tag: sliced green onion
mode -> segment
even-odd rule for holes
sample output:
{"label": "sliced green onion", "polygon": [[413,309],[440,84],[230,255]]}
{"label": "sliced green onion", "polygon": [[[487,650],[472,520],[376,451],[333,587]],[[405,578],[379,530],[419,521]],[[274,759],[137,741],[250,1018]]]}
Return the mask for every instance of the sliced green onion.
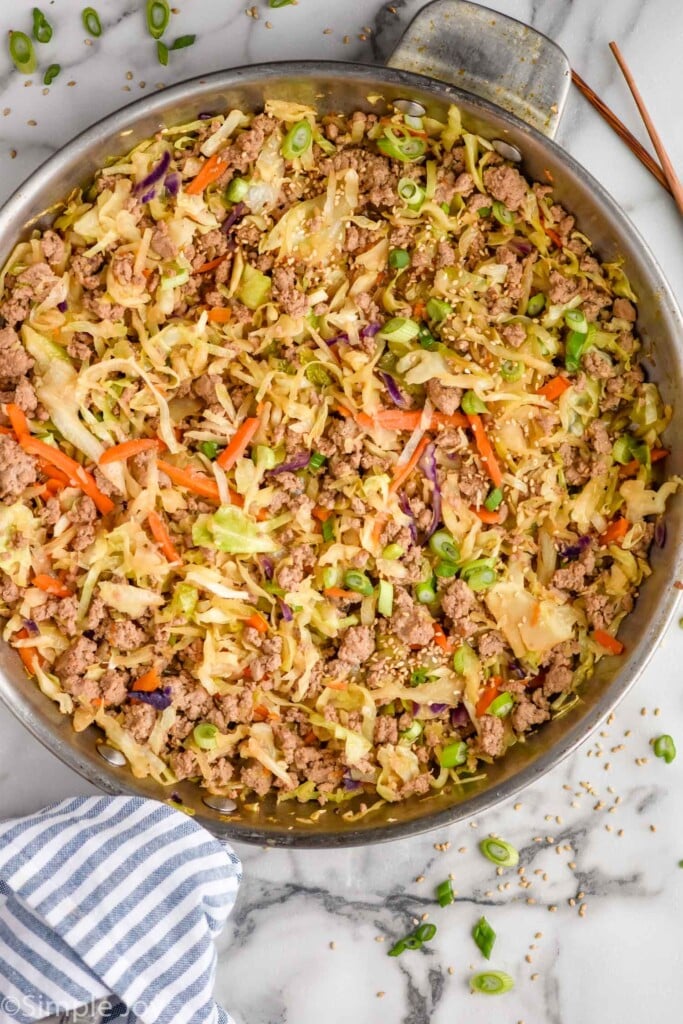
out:
{"label": "sliced green onion", "polygon": [[503,491],[499,488],[493,488],[490,492],[484,502],[484,506],[487,510],[492,512],[497,510],[503,502]]}
{"label": "sliced green onion", "polygon": [[157,55],[159,63],[163,66],[167,66],[169,59],[169,51],[167,46],[162,40],[158,40],[156,45],[157,47]]}
{"label": "sliced green onion", "polygon": [[202,750],[209,750],[214,749],[217,745],[218,728],[215,725],[207,723],[200,723],[193,728],[193,739],[197,746]]}
{"label": "sliced green onion", "polygon": [[397,188],[399,196],[409,207],[417,209],[421,206],[425,199],[425,189],[417,182],[410,178],[405,177],[399,180]]}
{"label": "sliced green onion", "polygon": [[385,580],[380,580],[378,587],[378,592],[377,609],[380,614],[388,618],[392,615],[393,609],[394,589],[393,584]]}
{"label": "sliced green onion", "polygon": [[[407,947],[405,941],[406,940],[401,939],[391,947],[391,948],[388,952],[388,956],[396,957],[400,955],[405,951]],[[271,4],[279,2],[277,0],[270,0]],[[291,0],[286,0],[286,2],[291,2]],[[283,0],[279,0],[280,4]]]}
{"label": "sliced green onion", "polygon": [[305,371],[306,378],[313,384],[319,387],[327,387],[332,383],[332,379],[325,369],[317,363],[308,365]]}
{"label": "sliced green onion", "polygon": [[510,990],[514,987],[514,982],[510,975],[504,972],[498,971],[493,971],[489,972],[482,972],[475,975],[470,979],[471,990],[484,994],[502,994]]}
{"label": "sliced green onion", "polygon": [[409,680],[409,686],[416,687],[425,683],[431,678],[429,671],[426,667],[420,666],[411,672]]}
{"label": "sliced green onion", "polygon": [[29,36],[22,32],[18,31],[11,31],[9,37],[9,52],[13,62],[17,69],[24,74],[30,74],[34,72],[37,66],[37,61],[33,44]]}
{"label": "sliced green onion", "polygon": [[436,599],[436,592],[431,581],[427,582],[421,582],[416,585],[415,590],[415,596],[419,603],[428,604]]}
{"label": "sliced green onion", "polygon": [[313,471],[318,471],[324,466],[327,460],[325,456],[321,453],[317,451],[314,451],[311,456],[309,461],[308,468]]}
{"label": "sliced green onion", "polygon": [[44,85],[49,86],[57,78],[61,71],[61,66],[58,64],[50,64],[47,69],[44,76]]}
{"label": "sliced green onion", "polygon": [[421,347],[426,350],[433,350],[438,346],[439,342],[434,337],[430,330],[424,325],[420,327],[418,335],[418,340]]}
{"label": "sliced green onion", "polygon": [[33,21],[32,34],[34,39],[41,44],[46,44],[51,40],[53,33],[52,27],[46,17],[40,9],[34,7],[33,12]]}
{"label": "sliced green onion", "polygon": [[460,557],[460,551],[451,533],[446,529],[436,531],[429,540],[429,547],[434,553],[450,562],[458,562]]}
{"label": "sliced green onion", "polygon": [[415,929],[414,936],[422,942],[431,941],[437,933],[437,927],[432,923],[422,923]]}
{"label": "sliced green onion", "polygon": [[322,523],[322,533],[323,539],[327,544],[335,540],[335,531],[334,518],[330,517]]}
{"label": "sliced green onion", "polygon": [[165,31],[170,21],[170,8],[167,0],[147,0],[146,5],[146,17],[147,27],[150,34],[154,39],[159,40]]}
{"label": "sliced green onion", "polygon": [[327,566],[323,568],[322,577],[323,586],[325,589],[337,586],[339,585],[341,574],[339,568],[331,566]]}
{"label": "sliced green onion", "polygon": [[461,406],[464,412],[468,415],[473,415],[481,413],[488,413],[487,405],[482,401],[476,393],[472,391],[467,391],[463,396],[461,402]]}
{"label": "sliced green onion", "polygon": [[524,363],[517,361],[506,360],[501,364],[500,371],[501,375],[506,381],[514,382],[520,379],[524,372]]}
{"label": "sliced green onion", "polygon": [[427,302],[426,307],[426,311],[429,318],[436,322],[440,322],[446,319],[452,312],[452,305],[446,301],[435,298],[430,298]]}
{"label": "sliced green onion", "polygon": [[377,146],[384,155],[402,162],[413,162],[419,159],[426,153],[427,143],[423,140],[406,134],[402,139],[391,127],[385,127],[385,137],[377,140]]}
{"label": "sliced green onion", "polygon": [[276,9],[284,7],[295,3],[295,0],[269,0],[269,8]]}
{"label": "sliced green onion", "polygon": [[492,837],[487,837],[479,843],[480,850],[486,858],[498,866],[505,867],[515,867],[519,861],[519,854],[515,847],[504,840]]}
{"label": "sliced green onion", "polygon": [[497,200],[492,203],[492,213],[495,219],[503,226],[510,226],[514,224],[514,213],[506,207],[505,204]]}
{"label": "sliced green onion", "polygon": [[187,34],[177,38],[170,47],[170,51],[175,51],[190,47],[196,42],[196,34]]}
{"label": "sliced green onion", "polygon": [[411,261],[409,252],[404,249],[397,248],[390,251],[388,259],[389,266],[393,269],[403,269],[409,266]]}
{"label": "sliced green onion", "polygon": [[632,460],[635,447],[637,447],[637,441],[629,435],[623,435],[616,440],[613,446],[612,453],[613,460],[618,463],[624,465],[628,463]]}
{"label": "sliced green onion", "polygon": [[287,159],[293,159],[301,156],[311,147],[313,134],[311,125],[309,121],[305,119],[294,124],[285,137],[282,144],[281,151],[283,156]]}
{"label": "sliced green onion", "polygon": [[102,26],[99,14],[93,7],[87,7],[83,9],[81,17],[84,28],[92,37],[100,37],[102,34]]}
{"label": "sliced green onion", "polygon": [[485,917],[481,917],[473,929],[472,934],[474,941],[486,959],[489,959],[496,939],[496,933],[487,921]]}
{"label": "sliced green onion", "polygon": [[413,721],[410,727],[400,733],[400,739],[411,745],[423,734],[424,727],[420,721]]}
{"label": "sliced green onion", "polygon": [[583,311],[576,309],[567,309],[564,314],[564,318],[565,322],[570,329],[584,335],[588,332],[588,321]]}
{"label": "sliced green onion", "polygon": [[404,939],[405,948],[411,950],[416,950],[421,949],[423,944],[421,940],[417,936],[415,932]]}
{"label": "sliced green onion", "polygon": [[510,693],[505,692],[501,694],[492,701],[487,710],[487,712],[499,718],[507,716],[514,706],[514,700]]}
{"label": "sliced green onion", "polygon": [[226,198],[231,202],[239,202],[243,200],[249,189],[249,182],[245,179],[241,177],[234,177],[230,182],[226,191]]}
{"label": "sliced green onion", "polygon": [[168,277],[162,278],[160,287],[162,292],[164,292],[183,285],[189,280],[189,269],[184,269],[177,274]]}
{"label": "sliced green onion", "polygon": [[494,560],[489,558],[482,558],[469,561],[462,566],[461,571],[461,575],[464,580],[472,590],[477,591],[485,590],[496,582],[497,576],[494,566]]}
{"label": "sliced green onion", "polygon": [[463,741],[459,741],[448,745],[442,749],[438,759],[441,766],[447,768],[452,768],[457,767],[465,763],[467,759],[467,744]]}
{"label": "sliced green onion", "polygon": [[451,904],[455,901],[455,896],[453,890],[451,879],[447,879],[436,887],[436,896],[440,906],[444,907]]}
{"label": "sliced green onion", "polygon": [[528,316],[533,317],[541,313],[545,307],[546,301],[545,295],[542,293],[537,293],[530,297],[527,303],[526,312]]}
{"label": "sliced green onion", "polygon": [[478,658],[469,644],[463,642],[453,655],[453,666],[455,671],[459,674],[464,676],[476,669],[478,665]]}
{"label": "sliced green onion", "polygon": [[587,345],[588,337],[587,333],[582,333],[575,331],[571,331],[566,340],[565,353],[565,365],[567,370],[575,372],[579,369],[582,355]]}
{"label": "sliced green onion", "polygon": [[456,576],[459,570],[459,566],[452,562],[441,559],[435,564],[434,571],[435,575],[439,578],[452,578]]}
{"label": "sliced green onion", "polygon": [[379,333],[379,337],[392,341],[400,343],[406,343],[414,339],[418,334],[420,329],[418,324],[413,319],[402,317],[394,317],[386,322]]}
{"label": "sliced green onion", "polygon": [[383,549],[381,558],[389,560],[394,560],[401,557],[405,553],[403,547],[396,543],[391,543]]}
{"label": "sliced green onion", "polygon": [[200,451],[210,460],[215,459],[219,449],[219,445],[213,441],[204,441],[199,444]]}
{"label": "sliced green onion", "polygon": [[367,596],[371,595],[374,590],[373,584],[367,575],[360,571],[354,569],[345,571],[344,578],[344,583],[347,588],[357,593]]}
{"label": "sliced green onion", "polygon": [[491,206],[484,206],[479,208],[477,212],[479,217],[483,219],[491,215]]}
{"label": "sliced green onion", "polygon": [[672,736],[665,734],[655,739],[653,743],[653,749],[655,756],[664,760],[668,764],[672,762],[676,756],[676,748]]}

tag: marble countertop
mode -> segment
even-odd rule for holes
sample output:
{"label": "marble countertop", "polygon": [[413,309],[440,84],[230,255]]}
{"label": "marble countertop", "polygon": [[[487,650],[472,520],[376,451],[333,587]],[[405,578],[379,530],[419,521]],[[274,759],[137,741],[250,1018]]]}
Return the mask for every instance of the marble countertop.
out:
{"label": "marble countertop", "polygon": [[[497,1021],[506,1024],[626,1024],[665,1018],[683,999],[680,923],[683,916],[683,756],[670,765],[650,757],[649,739],[669,731],[683,748],[683,693],[677,671],[683,656],[683,630],[673,625],[646,672],[610,721],[570,758],[519,798],[473,821],[420,837],[373,848],[332,852],[287,852],[240,847],[246,874],[238,905],[220,945],[217,996],[243,1024],[370,1024],[382,1020],[412,1024]],[[142,0],[100,0],[104,36],[87,46],[78,0],[44,0],[56,34],[40,59],[62,62],[62,75],[47,92],[37,75],[28,81],[0,64],[0,194],[2,198],[61,144],[102,115],[155,88],[220,68],[282,58],[327,58],[381,62],[390,52],[422,0],[397,0],[389,7],[374,0],[299,0],[299,4],[270,12],[264,0],[248,11],[239,0],[178,0],[172,33],[198,32],[195,46],[173,54],[170,66],[162,69],[144,29]],[[673,97],[680,93],[683,7],[670,0],[572,0],[498,0],[489,6],[533,24],[563,45],[575,67],[644,141],[639,118],[606,44],[618,39],[674,161],[683,168],[683,121]],[[574,90],[557,138],[620,202],[651,246],[679,297],[683,298],[683,225],[668,197]],[[63,796],[90,790],[2,711],[0,715],[0,817],[26,813]],[[469,932],[482,913],[499,933],[492,965],[515,977],[515,990],[495,1001],[469,994],[467,978],[483,965]],[[511,870],[500,877],[476,849],[477,839],[494,830],[520,848],[523,875]],[[426,950],[388,959],[387,946],[425,913],[438,925],[438,935]],[[1,4],[0,30],[27,28],[32,4]],[[434,886],[453,873],[457,902],[443,911],[433,901]]]}

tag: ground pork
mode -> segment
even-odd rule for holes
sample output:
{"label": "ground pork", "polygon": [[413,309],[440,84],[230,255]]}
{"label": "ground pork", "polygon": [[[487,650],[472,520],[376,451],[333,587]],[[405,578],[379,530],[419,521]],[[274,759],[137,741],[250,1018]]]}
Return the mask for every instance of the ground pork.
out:
{"label": "ground pork", "polygon": [[294,317],[301,317],[308,311],[308,301],[304,293],[296,286],[296,273],[293,267],[286,266],[284,267],[275,267],[272,273],[272,296],[286,313]]}
{"label": "ground pork", "polygon": [[618,297],[614,299],[613,308],[613,316],[624,319],[630,322],[635,322],[637,317],[636,308],[627,298]]}
{"label": "ground pork", "polygon": [[115,669],[106,671],[99,682],[100,692],[105,706],[117,706],[123,703],[127,696],[128,690],[128,684],[130,677],[128,672],[124,670]]}
{"label": "ground pork", "polygon": [[393,613],[389,621],[390,630],[405,644],[409,646],[425,646],[433,640],[434,631],[431,617],[425,608],[415,603],[411,595],[403,588],[397,587],[394,594]]}
{"label": "ground pork", "polygon": [[173,751],[169,758],[171,768],[179,781],[196,776],[201,774],[195,752],[190,750]]}
{"label": "ground pork", "polygon": [[592,449],[599,455],[611,454],[613,445],[609,435],[607,426],[605,422],[599,419],[596,419],[591,422],[587,432],[591,442]]}
{"label": "ground pork", "polygon": [[481,635],[478,640],[478,648],[480,657],[484,659],[496,657],[504,652],[506,648],[506,644],[502,635],[496,630],[492,630]]}
{"label": "ground pork", "polygon": [[526,196],[528,187],[526,181],[516,169],[505,165],[485,169],[483,177],[485,185],[490,194],[496,199],[504,203],[509,210],[519,210]]}
{"label": "ground pork", "polygon": [[362,205],[369,204],[378,208],[395,205],[397,201],[397,187],[399,174],[391,160],[381,155],[372,153],[365,149],[350,147],[333,155],[321,165],[321,170],[328,174],[330,167],[337,171],[355,169],[359,176],[359,200]]}
{"label": "ground pork", "polygon": [[475,462],[458,460],[455,471],[455,476],[461,498],[470,504],[479,507],[488,493],[490,485],[488,477],[481,473]]}
{"label": "ground pork", "polygon": [[122,709],[122,726],[132,737],[136,741],[141,744],[147,743],[156,722],[157,713],[151,705],[144,703],[129,703]]}
{"label": "ground pork", "polygon": [[168,225],[166,221],[159,221],[154,229],[151,240],[151,248],[163,259],[169,259],[177,255],[178,250],[176,245],[170,235]]}
{"label": "ground pork", "polygon": [[590,548],[581,554],[580,558],[571,562],[566,566],[555,571],[552,580],[552,584],[556,589],[578,592],[584,589],[586,582],[586,576],[590,576],[595,568],[595,555]]}
{"label": "ground pork", "polygon": [[209,789],[221,789],[228,786],[234,775],[234,767],[228,756],[225,756],[214,759],[209,765]]}
{"label": "ground pork", "polygon": [[65,244],[62,238],[52,230],[48,229],[42,236],[40,244],[43,256],[50,266],[61,264],[65,258],[66,249]]}
{"label": "ground pork", "polygon": [[316,557],[313,548],[309,545],[298,545],[291,549],[290,558],[290,563],[279,566],[275,574],[277,582],[285,591],[295,590],[301,583],[305,576],[312,572],[316,564]]}
{"label": "ground pork", "polygon": [[68,692],[74,693],[74,688],[89,667],[97,661],[97,646],[95,642],[81,635],[56,659],[53,670],[60,680],[64,689]]}
{"label": "ground pork", "polygon": [[259,654],[249,663],[252,679],[257,682],[262,680],[267,676],[275,672],[279,669],[281,664],[282,644],[282,637],[278,636],[274,636],[264,639]]}
{"label": "ground pork", "polygon": [[526,340],[526,331],[524,327],[521,323],[511,323],[501,328],[500,333],[505,342],[514,348],[519,348]]}
{"label": "ground pork", "polygon": [[541,692],[544,697],[549,697],[555,694],[565,692],[571,685],[573,677],[572,663],[579,650],[579,644],[575,641],[567,641],[553,648],[545,657],[541,665],[543,682]]}
{"label": "ground pork", "polygon": [[92,499],[84,495],[74,503],[67,516],[71,523],[77,527],[76,533],[71,543],[72,550],[81,551],[88,547],[94,541],[98,515],[96,507]]}
{"label": "ground pork", "polygon": [[78,613],[78,597],[74,595],[64,598],[48,597],[46,601],[33,609],[32,617],[35,622],[39,622],[53,619],[68,637],[74,637],[78,631],[77,617]]}
{"label": "ground pork", "polygon": [[459,410],[462,393],[460,388],[443,385],[438,378],[431,378],[427,383],[426,387],[428,396],[437,410],[446,414],[451,415]]}
{"label": "ground pork", "polygon": [[554,270],[550,272],[550,281],[549,294],[550,300],[554,303],[567,303],[576,293],[577,289],[577,285],[575,281],[566,277],[558,271]]}
{"label": "ground pork", "polygon": [[207,712],[207,720],[217,726],[222,732],[226,732],[230,726],[237,724],[249,724],[253,719],[253,710],[254,706],[253,691],[246,689],[238,694],[225,694],[214,699],[214,707]]}
{"label": "ground pork", "polygon": [[[0,402],[5,403],[12,402],[29,415],[37,414],[38,404],[36,393],[32,385],[26,377],[22,377],[18,381],[15,387],[8,391],[0,391]],[[5,419],[4,414],[0,414],[4,423]]]}
{"label": "ground pork", "polygon": [[122,320],[125,312],[124,307],[108,298],[104,292],[95,292],[84,294],[82,301],[84,309],[87,313],[91,314],[101,320],[106,320],[114,322]]}
{"label": "ground pork", "polygon": [[443,612],[453,623],[456,627],[462,625],[468,621],[470,613],[476,603],[476,596],[463,580],[456,579],[449,581],[442,592],[441,603]]}
{"label": "ground pork", "polygon": [[375,721],[374,734],[374,743],[379,744],[387,743],[396,744],[398,741],[398,724],[396,718],[390,715],[379,715]]}
{"label": "ground pork", "polygon": [[444,240],[440,240],[437,244],[436,265],[437,268],[450,267],[458,264],[458,258],[455,250],[449,243]]}
{"label": "ground pork", "polygon": [[82,254],[77,254],[72,256],[70,263],[70,268],[79,284],[85,289],[90,291],[97,290],[102,285],[101,274],[104,264],[104,257],[101,253],[93,256],[86,256]]}
{"label": "ground pork", "polygon": [[339,755],[335,752],[310,746],[300,746],[294,753],[294,766],[307,781],[312,781],[320,791],[324,792],[335,788],[341,781],[343,773],[343,768],[339,760]]}
{"label": "ground pork", "polygon": [[147,638],[145,630],[129,619],[111,620],[105,631],[106,638],[112,646],[122,651],[133,651],[146,644]]}
{"label": "ground pork", "polygon": [[60,280],[54,273],[48,264],[44,262],[38,262],[25,269],[18,277],[18,281],[22,287],[28,287],[31,291],[31,299],[41,303],[50,293]]}
{"label": "ground pork", "polygon": [[0,328],[0,378],[19,378],[27,374],[34,364],[33,360],[22,344],[16,331],[10,327]]}
{"label": "ground pork", "polygon": [[609,357],[598,350],[591,348],[584,355],[582,361],[583,368],[590,377],[605,380],[614,377],[616,371],[614,365]]}
{"label": "ground pork", "polygon": [[195,721],[206,718],[213,705],[212,698],[200,683],[191,678],[187,673],[182,673],[176,676],[164,676],[164,684],[171,687],[173,702],[177,709],[191,721]]}
{"label": "ground pork", "polygon": [[580,446],[566,442],[560,445],[558,452],[562,460],[565,478],[569,486],[583,486],[590,479],[592,472],[592,465],[590,459],[586,457]]}
{"label": "ground pork", "polygon": [[271,134],[277,128],[277,122],[272,118],[264,114],[259,114],[253,120],[249,128],[240,134],[233,143],[221,151],[221,158],[225,161],[227,169],[220,181],[221,186],[226,185],[236,172],[240,174],[245,172],[260,153],[267,135]]}
{"label": "ground pork", "polygon": [[28,487],[37,482],[37,475],[36,464],[33,458],[25,453],[21,447],[8,435],[0,434],[0,500],[8,499],[13,501]]}
{"label": "ground pork", "polygon": [[271,786],[272,776],[270,772],[258,761],[251,761],[241,769],[240,776],[240,781],[247,787],[253,790],[260,796],[264,796],[269,790]]}
{"label": "ground pork", "polygon": [[505,736],[505,727],[502,719],[494,715],[486,714],[480,718],[480,733],[478,741],[478,748],[480,752],[493,758],[501,756],[505,751],[506,747]]}
{"label": "ground pork", "polygon": [[345,631],[337,653],[339,661],[354,665],[363,664],[375,650],[375,642],[371,630],[366,626],[352,626]]}
{"label": "ground pork", "polygon": [[545,721],[550,717],[550,713],[547,707],[541,706],[532,700],[523,697],[516,702],[511,714],[511,723],[515,732],[522,733],[535,726]]}

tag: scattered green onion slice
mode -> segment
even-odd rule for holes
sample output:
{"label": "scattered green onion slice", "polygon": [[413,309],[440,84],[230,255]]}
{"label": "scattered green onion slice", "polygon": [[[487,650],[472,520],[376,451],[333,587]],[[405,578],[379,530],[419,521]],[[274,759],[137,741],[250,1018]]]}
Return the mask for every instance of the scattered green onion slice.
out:
{"label": "scattered green onion slice", "polygon": [[486,959],[489,959],[496,939],[496,933],[487,921],[485,917],[481,917],[473,929],[472,934],[474,941]]}
{"label": "scattered green onion slice", "polygon": [[[392,946],[388,953],[389,956],[396,957],[400,955],[405,951],[407,947],[405,941],[406,940],[401,939]],[[277,2],[277,0],[270,0],[271,4]],[[291,0],[287,0],[287,2],[291,2]]]}
{"label": "scattered green onion slice", "polygon": [[587,346],[588,336],[587,334],[575,331],[571,331],[566,340],[565,357],[565,366],[570,372],[578,370],[584,350]]}
{"label": "scattered green onion slice", "polygon": [[234,177],[230,182],[226,191],[226,198],[231,202],[239,202],[243,200],[247,193],[249,188],[249,182],[245,179],[241,177]]}
{"label": "scattered green onion slice", "polygon": [[456,576],[459,570],[458,565],[450,561],[441,559],[435,564],[434,571],[435,575],[439,578],[452,578]]}
{"label": "scattered green onion slice", "polygon": [[219,449],[217,442],[211,441],[202,441],[199,446],[200,451],[209,459],[211,460],[215,459]]}
{"label": "scattered green onion slice", "polygon": [[411,261],[410,255],[406,249],[397,248],[390,251],[388,259],[389,266],[393,269],[403,269],[409,266]]}
{"label": "scattered green onion slice", "polygon": [[415,929],[414,936],[422,942],[431,941],[437,933],[437,927],[432,923],[422,923]]}
{"label": "scattered green onion slice", "polygon": [[41,44],[45,44],[49,42],[53,35],[53,30],[51,25],[42,11],[38,8],[33,8],[33,21],[32,34],[34,39]]}
{"label": "scattered green onion slice", "polygon": [[533,317],[541,313],[545,307],[546,301],[545,295],[542,293],[537,293],[530,297],[527,304],[526,312],[528,316]]}
{"label": "scattered green onion slice", "polygon": [[638,446],[638,442],[631,435],[625,434],[617,439],[614,443],[612,451],[612,458],[618,463],[624,465],[630,462],[634,456],[634,449]]}
{"label": "scattered green onion slice", "polygon": [[[413,162],[421,158],[426,152],[427,144],[423,139],[417,138],[406,133],[401,137],[393,128],[386,126],[384,137],[377,140],[377,145],[381,152],[393,159],[403,162]],[[394,128],[400,131],[399,126],[395,124]]]}
{"label": "scattered green onion slice", "polygon": [[492,512],[497,510],[503,502],[503,491],[499,488],[493,488],[490,492],[484,502],[484,506],[487,510]]}
{"label": "scattered green onion slice", "polygon": [[382,558],[389,560],[394,560],[401,557],[405,553],[403,547],[396,543],[391,543],[385,547],[382,552]]}
{"label": "scattered green onion slice", "polygon": [[157,40],[157,55],[159,63],[163,66],[167,66],[169,59],[169,51],[167,45],[161,40]]}
{"label": "scattered green onion slice", "polygon": [[506,381],[514,382],[518,380],[522,377],[524,370],[524,363],[517,361],[506,360],[501,364],[500,371],[501,375]]}
{"label": "scattered green onion slice", "polygon": [[499,971],[493,971],[489,972],[482,972],[475,975],[470,979],[471,990],[484,994],[502,994],[510,990],[514,987],[514,981],[507,973]]}
{"label": "scattered green onion slice", "polygon": [[193,728],[193,739],[197,746],[202,750],[209,750],[214,749],[217,745],[218,728],[214,725],[209,723],[200,723]]}
{"label": "scattered green onion slice", "polygon": [[664,734],[655,739],[653,743],[653,749],[655,756],[663,759],[668,764],[672,762],[676,756],[676,747],[673,739],[669,734]]}
{"label": "scattered green onion slice", "polygon": [[170,47],[170,51],[175,51],[190,47],[196,42],[196,34],[187,34],[177,38]]}
{"label": "scattered green onion slice", "polygon": [[102,26],[99,14],[93,7],[85,7],[82,12],[82,22],[85,29],[90,35],[96,38],[102,36]]}
{"label": "scattered green onion slice", "polygon": [[421,347],[426,350],[432,350],[436,348],[439,343],[427,327],[423,325],[420,327],[418,335],[418,340]]}
{"label": "scattered green onion slice", "polygon": [[409,686],[416,687],[425,683],[431,678],[428,670],[425,666],[420,666],[411,672],[409,680]]}
{"label": "scattered green onion slice", "polygon": [[9,38],[9,50],[11,58],[17,69],[24,74],[32,74],[36,69],[37,65],[37,61],[33,44],[29,36],[22,32],[18,31],[11,31]]}
{"label": "scattered green onion slice", "polygon": [[436,889],[436,896],[440,906],[444,907],[453,903],[455,899],[451,879],[447,879],[439,884]]}
{"label": "scattered green onion slice", "polygon": [[419,326],[413,319],[402,317],[394,317],[386,322],[379,333],[380,337],[390,341],[394,341],[400,343],[406,343],[414,339],[419,333]]}
{"label": "scattered green onion slice", "polygon": [[514,706],[514,701],[510,693],[505,692],[495,698],[488,707],[487,712],[499,718],[507,716]]}
{"label": "scattered green onion slice", "polygon": [[380,614],[388,618],[392,615],[393,609],[394,588],[392,583],[385,580],[380,580],[378,587],[378,592],[377,609]]}
{"label": "scattered green onion slice", "polygon": [[411,744],[417,740],[422,734],[424,727],[420,721],[413,721],[409,728],[400,733],[400,738],[409,744]]}
{"label": "scattered green onion slice", "polygon": [[315,385],[321,387],[328,387],[332,382],[331,378],[323,366],[313,363],[308,365],[305,371],[305,375],[308,380]]}
{"label": "scattered green onion slice", "polygon": [[470,671],[477,668],[478,664],[478,659],[471,646],[464,641],[453,655],[453,666],[455,671],[461,675],[465,675]]}
{"label": "scattered green onion slice", "polygon": [[333,517],[330,517],[324,521],[322,525],[322,532],[323,540],[327,543],[332,542],[335,538],[335,529]]}
{"label": "scattered green onion slice", "polygon": [[284,7],[293,4],[296,0],[269,0],[269,8],[276,9]]}
{"label": "scattered green onion slice", "polygon": [[468,415],[473,415],[481,413],[488,413],[487,405],[482,401],[476,393],[472,391],[467,391],[463,396],[461,402],[461,406],[464,412]]}
{"label": "scattered green onion slice", "polygon": [[436,322],[440,322],[446,319],[452,312],[452,307],[450,303],[436,298],[430,298],[426,305],[426,309],[428,317]]}
{"label": "scattered green onion slice", "polygon": [[436,593],[432,581],[424,582],[424,581],[417,584],[415,588],[415,596],[419,603],[428,604],[436,599]]}
{"label": "scattered green onion slice", "polygon": [[406,949],[412,950],[416,950],[421,949],[423,944],[421,938],[420,940],[414,932],[403,940]]}
{"label": "scattered green onion slice", "polygon": [[588,330],[588,321],[583,311],[576,309],[567,309],[564,314],[564,318],[565,322],[569,328],[583,335],[587,334]]}
{"label": "scattered green onion slice", "polygon": [[399,196],[406,204],[412,208],[419,208],[425,200],[425,189],[419,183],[408,177],[400,178],[397,188]]}
{"label": "scattered green onion slice", "polygon": [[146,5],[146,19],[148,31],[153,38],[157,40],[161,39],[170,21],[170,8],[167,0],[147,0]]}
{"label": "scattered green onion slice", "polygon": [[439,756],[439,762],[442,767],[449,768],[457,767],[465,763],[467,759],[467,744],[463,741],[458,741],[443,748]]}
{"label": "scattered green onion slice", "polygon": [[488,837],[479,842],[479,847],[484,856],[497,866],[506,867],[513,867],[517,865],[519,861],[519,854],[515,847],[504,840],[492,837]]}
{"label": "scattered green onion slice", "polygon": [[484,206],[479,208],[477,212],[479,217],[483,219],[487,217],[491,214],[491,206]]}
{"label": "scattered green onion slice", "polygon": [[309,121],[305,119],[296,123],[291,127],[282,143],[281,151],[283,156],[287,159],[293,159],[301,156],[311,147],[313,134],[311,125]]}
{"label": "scattered green onion slice", "polygon": [[371,595],[374,590],[373,584],[367,575],[360,571],[354,569],[345,571],[344,578],[345,587],[357,593],[367,596]]}
{"label": "scattered green onion slice", "polygon": [[432,551],[439,556],[451,562],[457,562],[460,557],[460,552],[451,533],[447,530],[443,529],[436,532],[432,535],[429,541],[429,546]]}
{"label": "scattered green onion slice", "polygon": [[44,85],[49,86],[57,78],[61,71],[61,66],[58,64],[50,64],[47,69],[44,76]]}
{"label": "scattered green onion slice", "polygon": [[492,213],[495,219],[503,226],[510,226],[514,224],[514,213],[506,207],[505,204],[497,200],[492,203]]}
{"label": "scattered green onion slice", "polygon": [[470,589],[476,592],[482,591],[487,589],[495,584],[497,580],[497,574],[493,568],[486,566],[470,570],[467,576],[462,575]]}
{"label": "scattered green onion slice", "polygon": [[323,467],[327,460],[323,454],[315,450],[311,455],[308,466],[309,470],[317,471]]}

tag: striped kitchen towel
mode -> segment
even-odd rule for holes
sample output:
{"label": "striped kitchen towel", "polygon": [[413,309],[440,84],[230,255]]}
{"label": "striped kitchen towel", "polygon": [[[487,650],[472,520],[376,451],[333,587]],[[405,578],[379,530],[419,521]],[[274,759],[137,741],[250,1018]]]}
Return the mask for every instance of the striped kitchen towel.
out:
{"label": "striped kitchen towel", "polygon": [[212,998],[216,966],[215,939],[234,905],[242,869],[235,853],[183,813],[159,802],[139,798],[94,796],[65,800],[26,818],[0,823],[0,1022],[30,1024],[49,1016],[77,1011],[73,1019],[86,1020],[80,1009],[99,1003],[96,1019],[117,1024],[233,1024],[232,1019]]}

